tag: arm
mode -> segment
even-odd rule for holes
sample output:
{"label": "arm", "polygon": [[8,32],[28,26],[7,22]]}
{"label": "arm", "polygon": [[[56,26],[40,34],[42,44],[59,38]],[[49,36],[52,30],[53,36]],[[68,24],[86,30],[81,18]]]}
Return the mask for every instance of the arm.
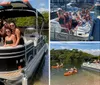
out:
{"label": "arm", "polygon": [[0,29],[0,31],[0,36],[2,33]]}
{"label": "arm", "polygon": [[2,29],[0,30],[0,34],[2,37],[5,33],[5,28],[3,26]]}
{"label": "arm", "polygon": [[16,46],[16,39],[15,35],[12,35],[12,38],[13,42],[12,46]]}
{"label": "arm", "polygon": [[58,18],[60,15],[58,11],[57,14]]}
{"label": "arm", "polygon": [[94,8],[94,4],[91,9],[89,11],[93,10]]}
{"label": "arm", "polygon": [[15,45],[16,46],[19,44],[20,40],[20,30],[18,29],[16,29],[15,34],[17,39]]}
{"label": "arm", "polygon": [[5,48],[7,44],[6,43],[6,38],[5,36],[4,46]]}

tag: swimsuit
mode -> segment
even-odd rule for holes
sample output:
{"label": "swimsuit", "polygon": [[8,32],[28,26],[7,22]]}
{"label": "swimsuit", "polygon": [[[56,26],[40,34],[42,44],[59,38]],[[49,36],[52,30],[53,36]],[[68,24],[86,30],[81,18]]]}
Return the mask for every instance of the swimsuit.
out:
{"label": "swimsuit", "polygon": [[7,41],[6,40],[6,44],[13,44],[13,41],[11,40]]}

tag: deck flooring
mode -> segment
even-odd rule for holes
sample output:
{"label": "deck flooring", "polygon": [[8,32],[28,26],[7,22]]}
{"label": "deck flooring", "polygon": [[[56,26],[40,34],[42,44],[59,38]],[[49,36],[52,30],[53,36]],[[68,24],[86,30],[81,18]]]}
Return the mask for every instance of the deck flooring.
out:
{"label": "deck flooring", "polygon": [[8,72],[0,72],[0,78],[8,79],[9,80],[14,80],[12,79],[17,78],[21,75],[22,75],[21,71],[22,73],[22,69],[20,69],[20,70]]}

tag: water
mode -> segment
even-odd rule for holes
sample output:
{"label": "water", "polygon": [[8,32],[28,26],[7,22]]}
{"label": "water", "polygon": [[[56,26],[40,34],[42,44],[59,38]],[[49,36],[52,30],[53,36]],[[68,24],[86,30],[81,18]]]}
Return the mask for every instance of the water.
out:
{"label": "water", "polygon": [[34,82],[34,85],[50,85],[48,84],[49,82],[49,75],[48,66],[49,68],[48,63],[49,61],[48,60],[49,58],[47,53],[45,56],[45,61],[42,67],[41,66],[41,70],[40,68],[39,71],[37,75],[36,74],[36,78]]}
{"label": "water", "polygon": [[51,69],[51,85],[100,85],[100,73],[96,73],[84,70],[82,68],[78,68],[78,73],[68,76],[64,76],[64,73],[67,71],[65,69],[67,68],[61,68],[59,69]]}

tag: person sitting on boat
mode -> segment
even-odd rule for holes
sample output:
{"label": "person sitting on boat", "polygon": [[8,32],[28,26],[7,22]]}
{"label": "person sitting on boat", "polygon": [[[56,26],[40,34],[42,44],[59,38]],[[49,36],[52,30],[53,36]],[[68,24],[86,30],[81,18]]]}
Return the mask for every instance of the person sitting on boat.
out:
{"label": "person sitting on boat", "polygon": [[6,33],[6,28],[9,27],[10,29],[10,24],[5,20],[2,21],[3,25],[0,30],[0,35],[3,39],[3,43],[5,41]]}
{"label": "person sitting on boat", "polygon": [[15,46],[16,42],[16,38],[14,34],[12,34],[12,30],[8,27],[6,27],[6,34],[4,46],[6,47],[11,46]]}
{"label": "person sitting on boat", "polygon": [[92,62],[94,63],[98,63],[96,59]]}
{"label": "person sitting on boat", "polygon": [[23,39],[21,37],[21,32],[19,28],[17,28],[15,23],[14,22],[10,22],[10,27],[12,31],[13,34],[15,34],[17,40],[16,41],[15,47],[16,46],[21,44],[22,46],[24,43]]}
{"label": "person sitting on boat", "polygon": [[72,15],[71,28],[72,30],[78,25],[78,21],[76,19],[76,13],[73,13]]}
{"label": "person sitting on boat", "polygon": [[72,28],[72,32],[73,32],[77,31],[78,27],[81,27],[82,25],[82,21],[78,21],[78,25],[73,29]]}
{"label": "person sitting on boat", "polygon": [[85,9],[83,8],[80,14],[81,14],[81,18],[82,17],[86,15]]}
{"label": "person sitting on boat", "polygon": [[86,15],[86,22],[89,22],[87,23],[92,24],[92,20],[90,16],[91,15]]}
{"label": "person sitting on boat", "polygon": [[98,58],[97,62],[100,63],[100,60]]}
{"label": "person sitting on boat", "polygon": [[88,9],[85,10],[86,15],[89,14],[90,14],[90,10]]}
{"label": "person sitting on boat", "polygon": [[64,12],[65,24],[66,29],[65,29],[67,33],[71,28],[70,27],[69,21],[70,23],[70,19],[67,12],[65,14]]}
{"label": "person sitting on boat", "polygon": [[84,24],[86,23],[86,16],[84,16],[81,18],[82,24]]}
{"label": "person sitting on boat", "polygon": [[72,27],[72,13],[70,12],[68,13],[69,19],[70,30]]}

